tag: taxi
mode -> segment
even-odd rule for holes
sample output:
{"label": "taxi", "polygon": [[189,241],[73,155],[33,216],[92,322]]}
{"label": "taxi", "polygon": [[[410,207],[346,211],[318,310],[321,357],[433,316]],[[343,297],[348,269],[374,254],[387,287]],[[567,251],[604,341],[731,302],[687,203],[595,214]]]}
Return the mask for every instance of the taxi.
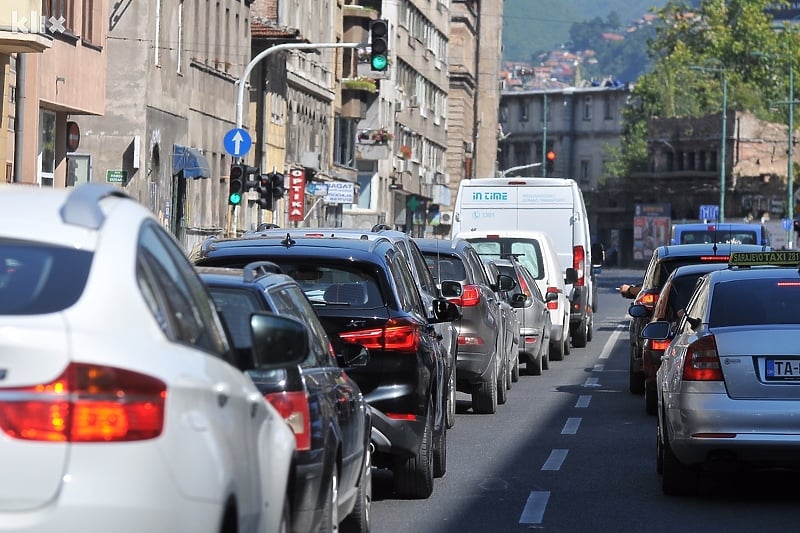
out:
{"label": "taxi", "polygon": [[800,469],[800,363],[800,251],[765,251],[756,253],[731,253],[728,268],[711,272],[701,277],[674,332],[667,321],[653,321],[642,332],[643,338],[662,341],[670,339],[657,374],[658,423],[657,468],[662,475],[662,489],[665,494],[684,494],[694,489],[698,472],[737,469]]}

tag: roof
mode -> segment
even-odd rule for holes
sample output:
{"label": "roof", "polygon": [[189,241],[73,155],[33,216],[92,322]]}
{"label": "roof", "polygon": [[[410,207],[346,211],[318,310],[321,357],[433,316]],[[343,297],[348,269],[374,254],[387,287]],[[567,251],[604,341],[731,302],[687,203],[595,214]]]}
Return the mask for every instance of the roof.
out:
{"label": "roof", "polygon": [[[284,249],[284,255],[295,257],[301,256],[306,257],[318,256],[326,250],[337,250],[330,255],[346,260],[355,256],[364,259],[375,253],[381,246],[393,246],[389,239],[384,239],[376,241],[342,238],[291,237],[288,241],[285,232],[282,237],[277,235],[266,236],[259,234],[248,234],[241,238],[227,239],[218,239],[211,237],[204,242],[199,250],[194,250],[191,259],[197,263],[202,263],[207,259],[218,257],[242,256],[257,257],[263,253],[266,248],[274,252],[274,248],[280,247]],[[340,249],[346,249],[351,252],[347,255],[342,255]]]}
{"label": "roof", "polygon": [[765,246],[727,243],[704,243],[702,244],[681,244],[661,246],[657,247],[655,252],[661,259],[666,258],[673,257],[677,258],[704,255],[711,255],[726,256],[735,251],[753,252],[762,251],[768,251],[769,247]]}

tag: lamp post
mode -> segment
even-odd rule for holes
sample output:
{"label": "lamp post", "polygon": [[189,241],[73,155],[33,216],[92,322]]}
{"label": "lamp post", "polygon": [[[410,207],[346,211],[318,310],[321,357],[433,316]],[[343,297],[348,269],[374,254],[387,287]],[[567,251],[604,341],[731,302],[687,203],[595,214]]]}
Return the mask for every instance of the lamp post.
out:
{"label": "lamp post", "polygon": [[725,219],[725,193],[726,171],[726,151],[727,129],[727,80],[725,66],[717,59],[711,58],[721,66],[716,67],[700,66],[688,67],[691,69],[706,72],[720,72],[722,80],[722,121],[721,144],[720,171],[719,215],[718,220],[721,224]]}
{"label": "lamp post", "polygon": [[547,152],[547,133],[548,111],[547,94],[545,91],[543,94],[543,131],[542,150],[541,154],[542,166],[542,176],[546,178],[547,170],[547,166],[545,163],[545,155]]}
{"label": "lamp post", "polygon": [[509,173],[519,170],[536,167],[542,165],[541,161],[540,163],[534,163],[523,165],[512,167],[508,169],[504,170],[500,172],[500,177],[503,178]]}

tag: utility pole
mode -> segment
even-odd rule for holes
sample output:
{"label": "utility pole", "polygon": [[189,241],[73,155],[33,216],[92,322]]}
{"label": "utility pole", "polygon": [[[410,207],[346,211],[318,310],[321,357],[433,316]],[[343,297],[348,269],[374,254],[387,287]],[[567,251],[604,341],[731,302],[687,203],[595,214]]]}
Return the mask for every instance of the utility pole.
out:
{"label": "utility pole", "polygon": [[540,155],[541,159],[542,167],[542,176],[546,178],[547,172],[547,168],[545,156],[547,152],[547,134],[548,112],[548,107],[547,94],[545,91],[543,94],[543,131],[542,150]]}

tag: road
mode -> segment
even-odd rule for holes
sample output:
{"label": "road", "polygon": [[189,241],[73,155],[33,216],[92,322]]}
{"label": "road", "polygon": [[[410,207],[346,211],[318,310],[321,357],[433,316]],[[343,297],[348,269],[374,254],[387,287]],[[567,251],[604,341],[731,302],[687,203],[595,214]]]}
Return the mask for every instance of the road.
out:
{"label": "road", "polygon": [[389,471],[375,471],[371,525],[375,532],[445,533],[450,532],[512,532],[534,530],[557,532],[639,531],[656,532],[709,531],[795,531],[800,483],[788,475],[735,475],[702,478],[698,496],[681,498],[663,496],[655,466],[655,418],[645,414],[644,397],[628,393],[628,339],[626,311],[629,303],[614,291],[621,283],[641,280],[641,271],[606,269],[601,275],[594,338],[586,348],[573,349],[564,361],[556,362],[541,376],[522,376],[509,393],[509,400],[493,415],[474,415],[468,408],[467,395],[459,395],[459,409],[455,427],[448,434],[448,474],[435,482],[434,494],[428,500],[403,500],[393,497]]}

